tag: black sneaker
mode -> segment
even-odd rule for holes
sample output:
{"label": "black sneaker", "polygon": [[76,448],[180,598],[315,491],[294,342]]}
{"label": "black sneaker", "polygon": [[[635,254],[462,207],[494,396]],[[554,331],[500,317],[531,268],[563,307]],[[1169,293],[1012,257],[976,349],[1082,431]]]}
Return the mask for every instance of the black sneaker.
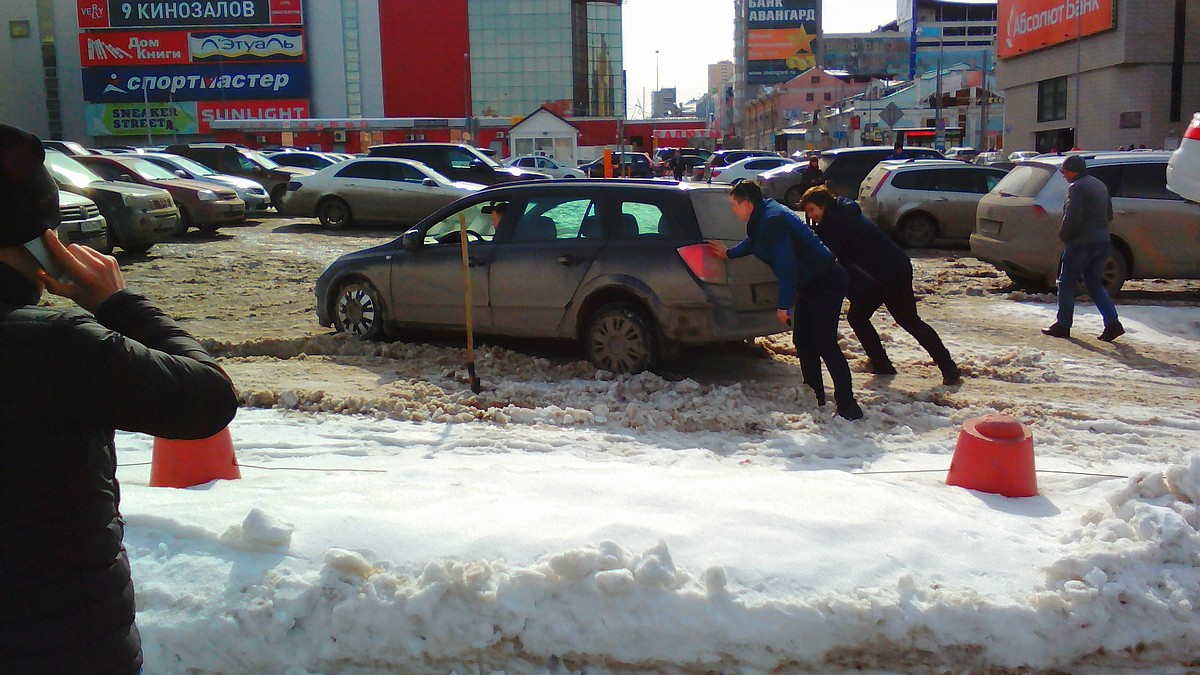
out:
{"label": "black sneaker", "polygon": [[961,371],[957,365],[953,365],[948,369],[943,372],[943,384],[948,386],[961,383]]}
{"label": "black sneaker", "polygon": [[1070,328],[1063,327],[1056,323],[1042,330],[1041,332],[1046,335],[1057,338],[1070,338]]}
{"label": "black sneaker", "polygon": [[870,372],[877,375],[896,375],[897,372],[893,365],[889,362],[877,365],[873,362],[870,363]]}
{"label": "black sneaker", "polygon": [[864,417],[864,413],[860,406],[854,401],[850,401],[846,403],[838,405],[836,413],[838,416],[851,421],[860,419]]}
{"label": "black sneaker", "polygon": [[1120,322],[1118,321],[1110,325],[1105,327],[1102,333],[1098,338],[1098,340],[1106,342],[1112,342],[1117,338],[1125,334],[1125,330]]}

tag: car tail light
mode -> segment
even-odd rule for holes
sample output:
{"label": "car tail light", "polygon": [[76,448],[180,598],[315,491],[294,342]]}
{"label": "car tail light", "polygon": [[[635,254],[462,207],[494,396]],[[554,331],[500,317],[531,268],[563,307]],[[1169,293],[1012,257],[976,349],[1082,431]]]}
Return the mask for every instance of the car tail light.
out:
{"label": "car tail light", "polygon": [[706,243],[679,247],[677,251],[695,276],[706,283],[722,283],[725,279],[725,266],[722,260],[715,255]]}
{"label": "car tail light", "polygon": [[289,181],[287,184],[286,189],[288,192],[299,190],[302,186],[301,182],[295,181]]}
{"label": "car tail light", "polygon": [[1193,117],[1192,121],[1185,134],[1185,138],[1193,140],[1200,140],[1200,112]]}
{"label": "car tail light", "polygon": [[721,175],[722,171],[718,169],[714,169],[712,173],[712,177],[715,178]]}
{"label": "car tail light", "polygon": [[890,176],[890,171],[886,171],[880,178],[876,185],[872,191],[870,196],[874,198]]}
{"label": "car tail light", "polygon": [[1047,215],[1046,209],[1040,205],[1036,205],[1031,206],[1035,216],[1041,217]]}

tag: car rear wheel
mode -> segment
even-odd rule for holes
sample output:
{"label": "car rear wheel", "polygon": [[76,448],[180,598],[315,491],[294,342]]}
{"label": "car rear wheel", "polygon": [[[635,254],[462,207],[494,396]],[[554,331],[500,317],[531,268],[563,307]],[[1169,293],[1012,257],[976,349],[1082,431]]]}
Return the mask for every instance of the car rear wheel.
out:
{"label": "car rear wheel", "polygon": [[179,218],[173,231],[175,235],[182,235],[186,234],[193,224],[191,216],[186,209],[180,207]]}
{"label": "car rear wheel", "polygon": [[938,233],[937,223],[930,217],[919,213],[908,217],[900,224],[899,232],[901,241],[907,248],[927,248],[932,245]]}
{"label": "car rear wheel", "polygon": [[286,186],[281,184],[275,187],[270,193],[272,206],[278,211],[281,209],[283,199],[286,192]]}
{"label": "car rear wheel", "polygon": [[590,318],[585,336],[585,344],[589,358],[596,367],[616,373],[637,373],[648,369],[653,365],[655,352],[655,336],[653,325],[638,308],[626,303],[614,303],[600,307]]}
{"label": "car rear wheel", "polygon": [[1102,283],[1110,295],[1116,295],[1120,290],[1128,276],[1128,266],[1124,254],[1118,248],[1113,247],[1109,257],[1104,266],[1102,273]]}
{"label": "car rear wheel", "polygon": [[352,215],[349,205],[342,199],[335,197],[329,197],[321,201],[317,208],[317,215],[322,225],[330,229],[341,229],[349,226],[352,221]]}
{"label": "car rear wheel", "polygon": [[798,206],[803,196],[804,192],[799,185],[794,185],[785,192],[785,205],[794,209]]}
{"label": "car rear wheel", "polygon": [[379,292],[369,283],[364,281],[350,281],[339,287],[334,299],[333,308],[335,329],[368,340],[380,339],[383,335],[383,321],[382,304]]}

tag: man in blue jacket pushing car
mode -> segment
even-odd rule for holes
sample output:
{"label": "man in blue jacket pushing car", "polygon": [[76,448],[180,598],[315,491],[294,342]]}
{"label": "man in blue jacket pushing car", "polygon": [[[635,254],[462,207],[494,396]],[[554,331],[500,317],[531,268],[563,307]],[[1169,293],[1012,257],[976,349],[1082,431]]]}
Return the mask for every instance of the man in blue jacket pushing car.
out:
{"label": "man in blue jacket pushing car", "polygon": [[718,241],[708,241],[710,248],[718,258],[736,258],[753,254],[772,268],[777,279],[777,316],[785,326],[794,315],[793,339],[797,350],[804,382],[813,390],[819,405],[824,405],[826,399],[821,370],[822,359],[834,385],[834,398],[838,415],[849,420],[862,419],[863,413],[853,394],[850,369],[838,343],[838,323],[847,286],[847,274],[832,254],[796,213],[771,199],[764,199],[760,187],[752,181],[742,181],[731,189],[730,198],[734,214],[747,225],[747,238],[731,249]]}

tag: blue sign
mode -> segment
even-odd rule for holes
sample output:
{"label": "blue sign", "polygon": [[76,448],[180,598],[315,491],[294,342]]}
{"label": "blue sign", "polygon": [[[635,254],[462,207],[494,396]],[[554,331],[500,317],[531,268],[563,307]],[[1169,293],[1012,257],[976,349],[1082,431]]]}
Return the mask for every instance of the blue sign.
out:
{"label": "blue sign", "polygon": [[310,92],[308,65],[303,63],[215,63],[165,66],[96,67],[82,69],[84,100],[95,103],[111,103],[149,101],[203,101],[285,99],[307,98]]}

